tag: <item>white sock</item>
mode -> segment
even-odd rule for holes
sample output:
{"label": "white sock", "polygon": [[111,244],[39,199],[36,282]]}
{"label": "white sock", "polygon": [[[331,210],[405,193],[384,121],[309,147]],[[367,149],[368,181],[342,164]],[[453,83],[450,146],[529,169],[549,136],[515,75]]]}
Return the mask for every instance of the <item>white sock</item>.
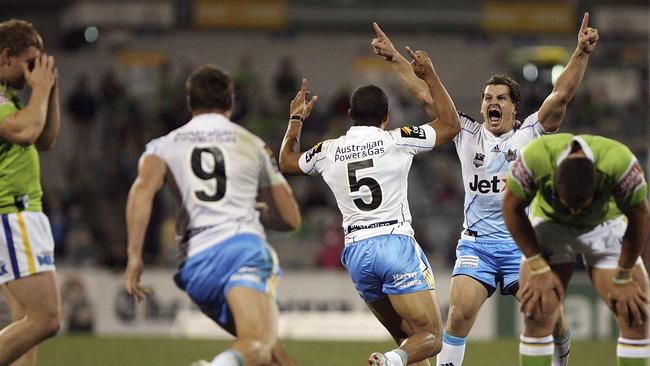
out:
{"label": "white sock", "polygon": [[384,353],[384,355],[389,361],[391,366],[406,366],[408,362],[407,359],[408,359],[407,354],[400,348]]}
{"label": "white sock", "polygon": [[244,366],[243,360],[240,354],[237,350],[229,349],[219,354],[211,361],[210,366]]}
{"label": "white sock", "polygon": [[564,337],[560,339],[554,339],[554,351],[552,363],[552,366],[567,366],[568,364],[570,349],[571,332],[569,330]]}
{"label": "white sock", "polygon": [[464,354],[466,345],[466,337],[458,337],[449,335],[446,331],[443,336],[443,346],[441,352],[437,355],[436,362],[436,366],[461,366],[464,358]]}

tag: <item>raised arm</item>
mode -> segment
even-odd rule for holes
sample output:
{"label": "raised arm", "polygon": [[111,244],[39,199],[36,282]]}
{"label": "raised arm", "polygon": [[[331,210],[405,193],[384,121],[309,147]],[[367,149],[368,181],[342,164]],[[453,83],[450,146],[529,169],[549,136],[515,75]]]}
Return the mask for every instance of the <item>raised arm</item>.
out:
{"label": "raised arm", "polygon": [[54,148],[59,135],[60,127],[60,106],[58,74],[58,70],[54,68],[55,76],[55,81],[49,96],[46,121],[42,132],[36,142],[36,146],[39,150],[44,151]]}
{"label": "raised arm", "polygon": [[435,111],[432,105],[433,101],[427,84],[414,73],[409,61],[400,54],[394,46],[389,38],[382,30],[376,22],[373,22],[373,26],[376,36],[371,42],[374,53],[384,58],[390,65],[392,69],[397,75],[401,83],[407,90],[417,101],[418,103],[422,104],[430,118],[435,119],[436,117]]}
{"label": "raised arm", "polygon": [[299,174],[306,174],[300,169],[299,160],[301,155],[300,148],[300,136],[303,123],[306,118],[308,118],[319,96],[313,96],[307,101],[306,96],[309,92],[307,90],[307,80],[303,79],[301,87],[296,96],[291,102],[290,109],[290,117],[288,126],[281,147],[279,157],[279,164],[281,173],[298,175]]}
{"label": "raised arm", "polygon": [[430,59],[426,52],[419,50],[414,52],[409,47],[405,48],[413,60],[411,63],[412,69],[415,75],[424,81],[428,88],[429,93],[432,97],[432,103],[429,105],[437,117],[430,124],[432,128],[436,131],[436,140],[435,145],[437,146],[454,138],[460,131],[460,125],[458,113],[451,98],[444,87],[437,75]]}
{"label": "raised arm", "polygon": [[0,137],[12,143],[27,146],[35,144],[42,132],[45,125],[48,112],[48,106],[50,95],[55,79],[55,73],[52,57],[43,54],[35,60],[33,72],[29,70],[26,63],[22,64],[23,71],[27,84],[31,86],[32,91],[28,104],[22,109],[8,116],[0,125]]}
{"label": "raised arm", "polygon": [[150,219],[151,211],[155,195],[163,185],[167,168],[164,162],[155,155],[148,154],[141,158],[138,165],[138,175],[129,192],[127,200],[126,212],[127,238],[128,242],[127,246],[128,262],[125,277],[126,290],[139,301],[143,300],[145,296],[151,293],[150,289],[140,286],[140,277],[143,270],[142,251],[146,230]]}
{"label": "raised arm", "polygon": [[545,100],[540,108],[538,117],[545,131],[552,132],[556,131],[561,127],[566,110],[567,105],[571,101],[580,85],[587,66],[589,56],[595,47],[599,37],[597,30],[588,26],[589,17],[589,13],[585,13],[578,34],[578,41],[577,46],[567,65],[556,81],[552,92]]}

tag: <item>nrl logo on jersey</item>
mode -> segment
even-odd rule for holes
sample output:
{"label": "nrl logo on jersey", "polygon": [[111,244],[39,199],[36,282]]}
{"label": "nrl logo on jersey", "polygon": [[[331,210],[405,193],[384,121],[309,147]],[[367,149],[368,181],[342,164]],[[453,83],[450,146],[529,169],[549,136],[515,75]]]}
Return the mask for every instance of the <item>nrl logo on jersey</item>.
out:
{"label": "nrl logo on jersey", "polygon": [[505,158],[507,162],[511,162],[515,160],[517,157],[517,151],[515,150],[508,149],[508,151],[506,152],[504,152]]}
{"label": "nrl logo on jersey", "polygon": [[477,152],[473,160],[473,163],[476,168],[477,168],[483,165],[485,156],[484,154],[480,153]]}
{"label": "nrl logo on jersey", "polygon": [[410,127],[404,127],[400,128],[401,136],[405,138],[411,138],[426,139],[426,134],[423,128],[421,128],[417,126],[412,126]]}
{"label": "nrl logo on jersey", "polygon": [[322,141],[318,143],[311,149],[306,153],[305,159],[307,163],[311,161],[311,160],[317,153],[321,152],[323,143],[325,141]]}

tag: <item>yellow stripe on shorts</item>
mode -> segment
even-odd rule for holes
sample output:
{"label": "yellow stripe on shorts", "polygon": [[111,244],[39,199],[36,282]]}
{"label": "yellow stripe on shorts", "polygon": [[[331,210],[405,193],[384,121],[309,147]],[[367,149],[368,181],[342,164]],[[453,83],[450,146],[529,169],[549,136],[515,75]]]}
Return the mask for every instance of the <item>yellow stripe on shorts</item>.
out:
{"label": "yellow stripe on shorts", "polygon": [[17,216],[21,235],[23,242],[27,259],[29,273],[32,274],[36,273],[36,270],[34,258],[29,240],[27,233],[26,226],[21,212],[17,212]]}

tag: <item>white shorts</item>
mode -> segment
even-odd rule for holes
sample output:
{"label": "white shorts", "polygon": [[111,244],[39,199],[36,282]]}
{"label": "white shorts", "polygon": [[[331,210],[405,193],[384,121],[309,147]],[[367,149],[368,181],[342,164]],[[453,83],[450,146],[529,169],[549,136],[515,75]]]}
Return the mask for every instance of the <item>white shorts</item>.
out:
{"label": "white shorts", "polygon": [[0,284],[38,273],[54,270],[54,242],[49,221],[46,215],[40,212],[23,211],[19,212],[0,215],[2,223],[0,238]]}
{"label": "white shorts", "polygon": [[539,245],[542,249],[542,253],[550,264],[573,263],[577,254],[581,254],[585,265],[596,268],[611,269],[616,268],[621,251],[622,241],[627,225],[627,217],[621,216],[604,222],[590,230],[581,229],[538,218],[531,217],[531,223],[534,227]]}

